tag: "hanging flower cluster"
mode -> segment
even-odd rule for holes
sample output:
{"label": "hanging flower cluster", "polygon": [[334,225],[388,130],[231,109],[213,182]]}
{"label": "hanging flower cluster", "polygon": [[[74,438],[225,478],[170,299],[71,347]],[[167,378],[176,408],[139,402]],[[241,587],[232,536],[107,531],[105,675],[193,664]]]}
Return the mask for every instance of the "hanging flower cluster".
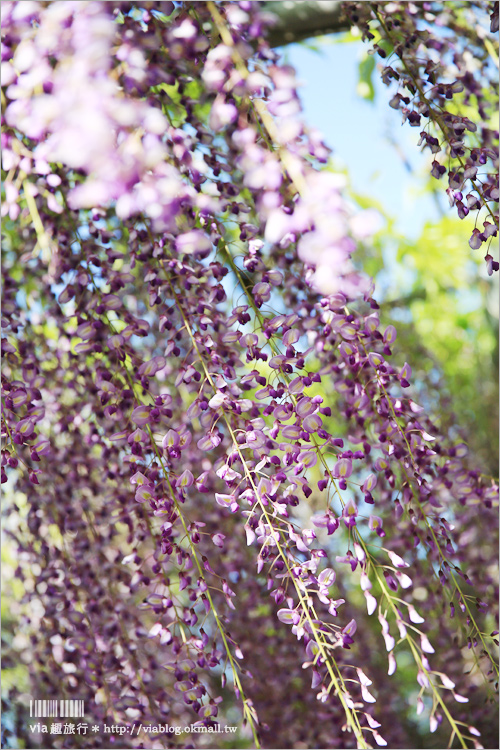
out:
{"label": "hanging flower cluster", "polygon": [[[498,85],[498,47],[492,34],[497,30],[498,6],[481,3],[411,3],[391,2],[387,3],[346,3],[349,18],[362,29],[364,39],[373,42],[372,52],[382,58],[381,75],[385,85],[397,87],[390,101],[390,106],[401,111],[403,121],[420,130],[419,146],[432,154],[431,175],[437,179],[447,177],[446,193],[451,207],[455,207],[459,218],[463,219],[470,214],[477,217],[469,243],[474,251],[486,243],[486,261],[489,275],[500,268],[490,252],[491,238],[498,236],[498,128],[497,115]],[[481,23],[489,10],[491,14],[490,30]]]}
{"label": "hanging flower cluster", "polygon": [[[272,19],[254,3],[89,2],[4,3],[2,61],[5,276],[2,334],[3,356],[2,481],[10,477],[25,505],[9,504],[6,531],[17,539],[19,561],[15,574],[26,590],[18,625],[28,634],[34,696],[85,699],[96,722],[168,724],[178,729],[162,739],[166,747],[186,747],[185,725],[211,730],[229,721],[227,707],[240,706],[244,730],[255,746],[291,746],[299,740],[311,747],[367,747],[408,745],[396,688],[400,663],[414,675],[409,700],[430,726],[465,747],[481,747],[481,733],[488,729],[495,657],[495,572],[483,542],[495,527],[498,486],[469,465],[466,446],[441,432],[415,399],[410,364],[395,364],[397,329],[381,323],[372,283],[356,265],[356,246],[372,233],[373,214],[354,211],[343,194],[343,177],[323,169],[329,150],[302,120],[294,71],[279,61],[264,39]],[[84,746],[101,747],[107,738],[94,736]],[[136,747],[130,735],[123,735],[123,747]]]}

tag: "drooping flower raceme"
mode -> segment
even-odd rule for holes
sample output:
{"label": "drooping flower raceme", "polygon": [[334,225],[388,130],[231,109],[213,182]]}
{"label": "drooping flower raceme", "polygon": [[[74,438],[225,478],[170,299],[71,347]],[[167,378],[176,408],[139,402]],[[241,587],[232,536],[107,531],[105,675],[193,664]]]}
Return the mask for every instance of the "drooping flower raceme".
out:
{"label": "drooping flower raceme", "polygon": [[[302,120],[294,72],[266,46],[265,31],[272,19],[254,2],[211,4],[4,3],[3,60],[6,269],[3,313],[4,391],[2,478],[10,474],[27,511],[16,536],[20,554],[16,575],[24,584],[31,610],[21,624],[30,637],[34,695],[85,698],[96,722],[214,726],[226,722],[236,701],[251,743],[288,746],[297,741],[297,706],[317,719],[301,730],[310,747],[405,746],[409,738],[400,720],[398,659],[413,670],[411,701],[417,713],[426,710],[431,732],[445,726],[464,746],[473,746],[488,722],[487,705],[473,700],[480,674],[496,667],[486,619],[492,616],[496,580],[479,541],[494,524],[497,485],[469,467],[466,446],[441,433],[416,400],[410,364],[396,365],[397,328],[382,323],[372,285],[356,263],[356,247],[373,231],[373,215],[355,211],[344,197],[342,176],[321,169],[329,150]],[[478,671],[473,683],[463,674],[463,655],[451,645],[454,632],[464,633]],[[186,746],[186,736],[170,734],[167,746]]]}

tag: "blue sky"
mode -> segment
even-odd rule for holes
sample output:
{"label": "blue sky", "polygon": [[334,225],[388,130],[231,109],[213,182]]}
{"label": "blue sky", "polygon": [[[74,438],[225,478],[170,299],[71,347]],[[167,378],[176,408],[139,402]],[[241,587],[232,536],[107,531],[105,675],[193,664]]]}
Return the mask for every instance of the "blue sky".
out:
{"label": "blue sky", "polygon": [[[321,49],[320,54],[298,43],[282,49],[283,60],[294,66],[302,86],[299,92],[303,104],[306,122],[322,132],[336,162],[347,167],[353,188],[357,192],[377,198],[397,221],[397,228],[407,236],[414,238],[418,236],[425,221],[439,219],[435,203],[430,194],[421,194],[428,168],[428,156],[422,154],[417,146],[420,129],[401,124],[401,113],[389,108],[390,90],[381,81],[377,70],[372,74],[376,93],[374,103],[360,97],[356,92],[358,81],[358,65],[368,47],[363,42],[331,43],[336,37],[329,37],[325,44],[314,40]],[[412,169],[412,174],[405,168],[402,157],[388,139],[388,135],[398,144],[402,153]]]}

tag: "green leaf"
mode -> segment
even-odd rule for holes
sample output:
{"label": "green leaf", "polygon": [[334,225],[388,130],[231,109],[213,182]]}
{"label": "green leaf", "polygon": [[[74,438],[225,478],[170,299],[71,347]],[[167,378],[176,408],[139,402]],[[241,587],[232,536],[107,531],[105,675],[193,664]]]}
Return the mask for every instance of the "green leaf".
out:
{"label": "green leaf", "polygon": [[359,75],[356,89],[357,93],[360,97],[369,101],[373,102],[375,98],[375,89],[373,83],[373,72],[375,68],[375,60],[373,55],[368,55],[366,54],[360,62],[358,69]]}

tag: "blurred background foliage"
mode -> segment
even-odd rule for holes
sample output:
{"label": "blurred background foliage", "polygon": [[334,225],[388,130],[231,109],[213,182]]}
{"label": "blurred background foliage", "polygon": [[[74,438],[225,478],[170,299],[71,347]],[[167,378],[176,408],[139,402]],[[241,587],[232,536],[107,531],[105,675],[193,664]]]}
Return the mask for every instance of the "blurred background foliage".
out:
{"label": "blurred background foliage", "polygon": [[[404,355],[412,366],[414,382],[423,405],[431,411],[441,429],[450,428],[454,434],[467,442],[483,472],[496,476],[498,471],[498,279],[486,276],[482,257],[471,251],[465,240],[470,230],[468,221],[461,221],[452,214],[444,214],[439,221],[425,223],[417,240],[405,237],[396,229],[394,220],[385,214],[385,226],[377,234],[372,245],[364,248],[359,262],[374,279],[382,322],[396,325],[399,334],[394,349],[395,356]],[[383,214],[383,208],[371,198],[355,195],[356,202],[362,206],[376,208]]]}

